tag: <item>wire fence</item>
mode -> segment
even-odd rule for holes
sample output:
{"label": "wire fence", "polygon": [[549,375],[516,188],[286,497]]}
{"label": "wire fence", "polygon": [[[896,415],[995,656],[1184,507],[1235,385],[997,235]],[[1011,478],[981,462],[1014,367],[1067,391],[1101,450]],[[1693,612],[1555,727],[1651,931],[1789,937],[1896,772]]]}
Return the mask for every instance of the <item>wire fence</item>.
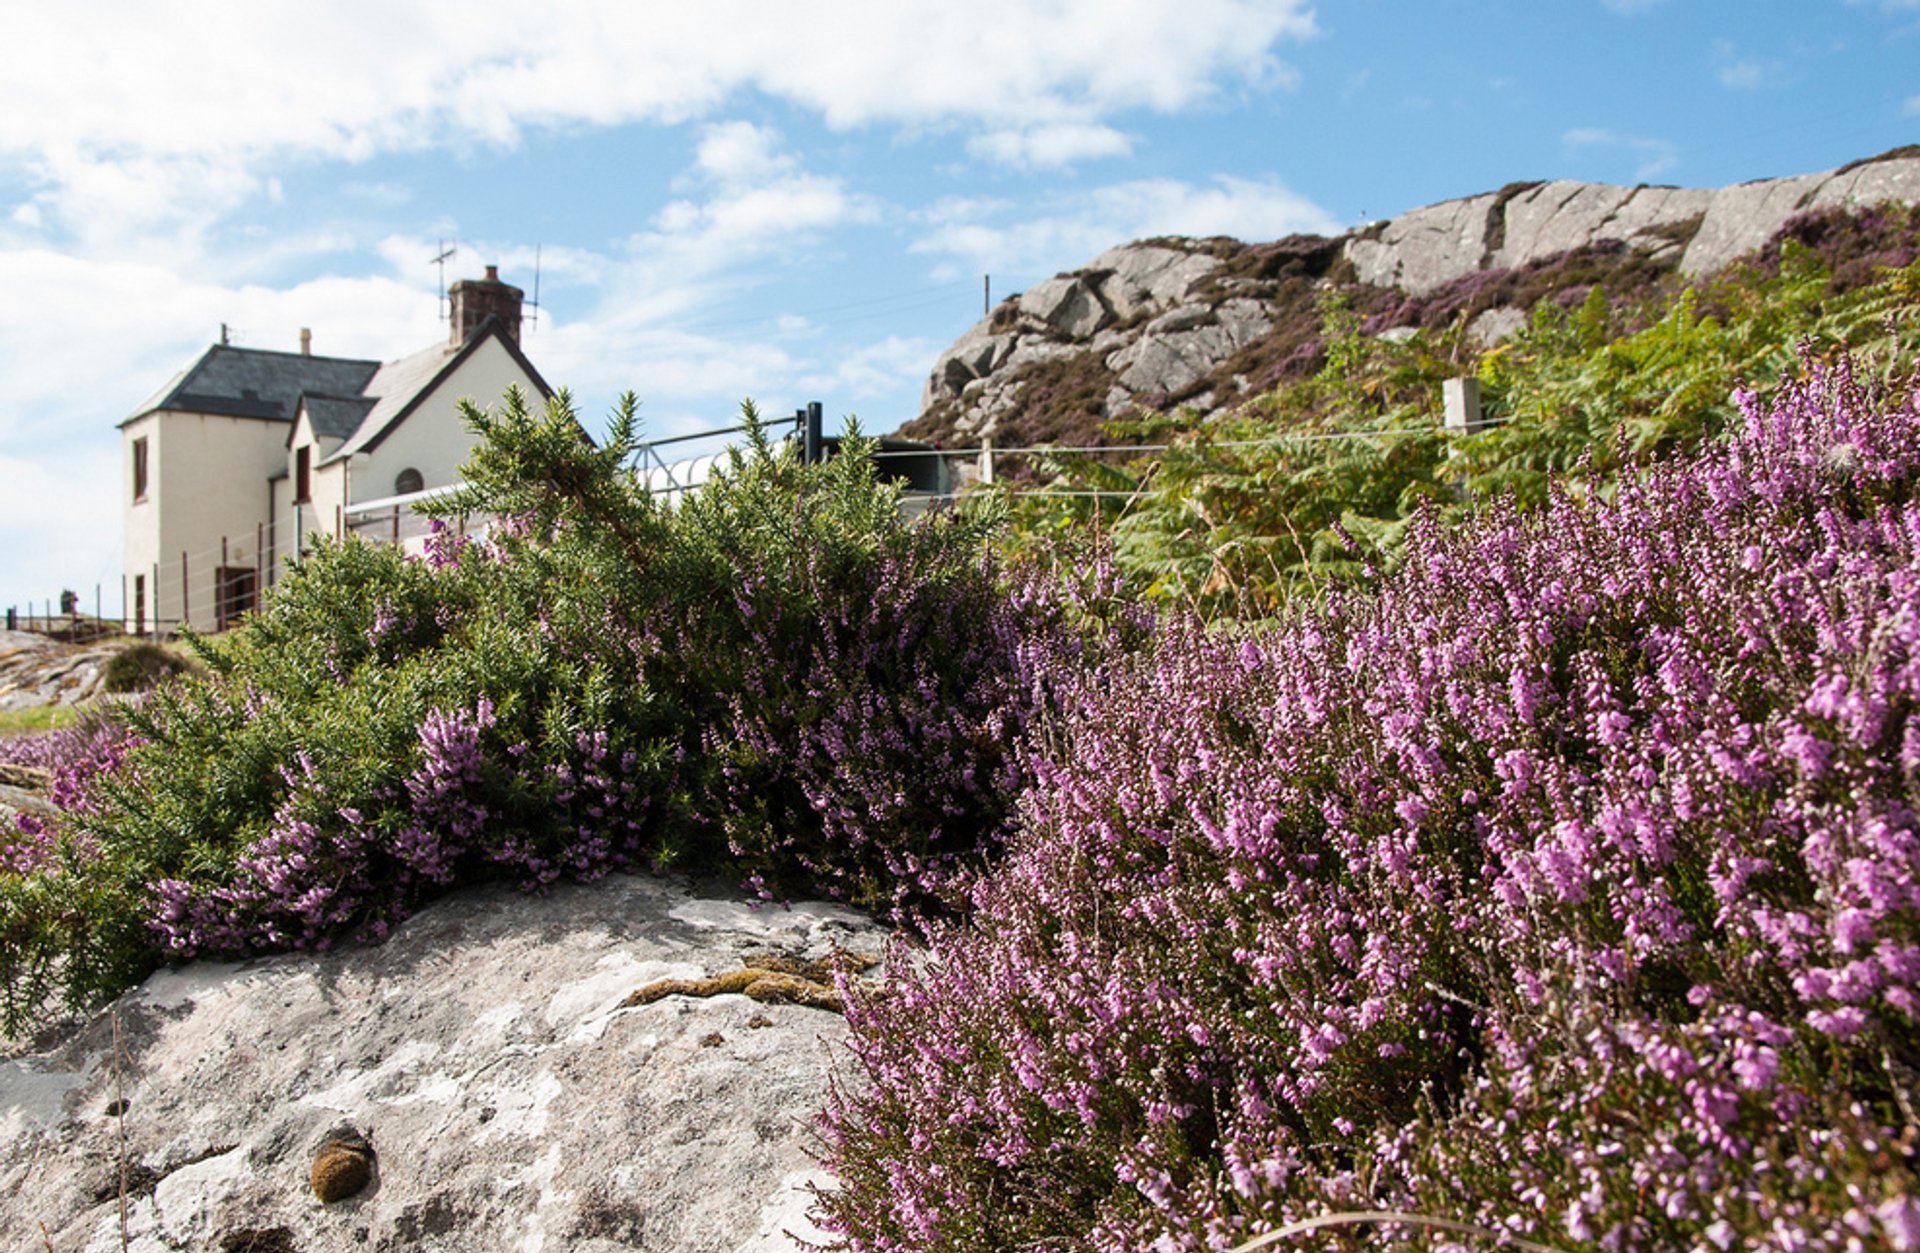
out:
{"label": "wire fence", "polygon": [[[459,489],[453,485],[356,504],[335,506],[329,519],[310,506],[297,507],[255,527],[253,535],[223,536],[219,542],[162,554],[122,575],[118,617],[105,616],[107,587],[95,584],[91,618],[73,593],[64,593],[57,611],[52,600],[6,609],[6,628],[77,637],[117,630],[136,635],[176,635],[184,624],[200,630],[223,630],[257,608],[288,562],[320,536],[343,538],[350,535],[419,552],[434,532],[434,520],[416,508]],[[886,476],[907,483],[905,507],[914,513],[945,506],[973,492],[987,490],[1019,498],[1138,500],[1170,490],[1147,481],[1109,488],[1080,486],[1066,481],[1003,477],[1005,466],[1063,458],[1135,457],[1181,451],[1239,451],[1465,433],[1501,424],[1502,420],[1477,418],[1469,426],[1450,420],[1445,426],[1362,429],[1192,443],[996,445],[989,440],[961,448],[881,447],[872,454]],[[669,495],[697,490],[721,453],[669,461],[659,450],[727,438],[747,430],[744,425],[730,425],[644,442],[632,470],[657,494]],[[816,402],[763,426],[776,430],[792,422],[792,438],[804,459],[817,460],[832,454],[838,440],[821,434],[821,406]],[[445,524],[461,536],[483,534],[494,520],[461,516]]]}

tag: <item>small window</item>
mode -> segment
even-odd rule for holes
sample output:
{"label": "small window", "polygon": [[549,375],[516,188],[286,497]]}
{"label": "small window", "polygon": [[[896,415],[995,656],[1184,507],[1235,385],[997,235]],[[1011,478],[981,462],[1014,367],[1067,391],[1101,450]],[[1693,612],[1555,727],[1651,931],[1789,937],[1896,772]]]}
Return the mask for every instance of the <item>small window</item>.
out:
{"label": "small window", "polygon": [[133,499],[136,503],[145,500],[148,490],[148,441],[146,437],[139,437],[133,441],[131,453],[132,465],[132,482]]}
{"label": "small window", "polygon": [[422,473],[414,468],[409,467],[401,471],[395,480],[394,491],[396,495],[406,495],[424,490],[424,481]]}
{"label": "small window", "polygon": [[296,450],[294,504],[305,504],[311,502],[311,446],[304,446]]}

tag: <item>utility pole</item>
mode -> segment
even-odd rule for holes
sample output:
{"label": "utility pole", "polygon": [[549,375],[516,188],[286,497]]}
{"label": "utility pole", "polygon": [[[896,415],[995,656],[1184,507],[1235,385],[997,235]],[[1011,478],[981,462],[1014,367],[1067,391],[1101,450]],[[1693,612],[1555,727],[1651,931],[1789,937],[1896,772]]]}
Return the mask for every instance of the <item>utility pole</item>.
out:
{"label": "utility pole", "polygon": [[983,318],[990,316],[991,312],[990,283],[990,274],[983,274]]}

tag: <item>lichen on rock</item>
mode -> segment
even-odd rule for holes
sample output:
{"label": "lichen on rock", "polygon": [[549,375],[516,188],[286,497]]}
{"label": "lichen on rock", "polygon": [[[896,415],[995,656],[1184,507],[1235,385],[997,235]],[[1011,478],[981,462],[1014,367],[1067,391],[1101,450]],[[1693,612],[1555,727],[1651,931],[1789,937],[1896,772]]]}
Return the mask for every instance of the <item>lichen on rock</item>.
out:
{"label": "lichen on rock", "polygon": [[860,954],[838,953],[826,959],[808,961],[777,954],[758,954],[746,958],[741,969],[702,979],[667,978],[655,981],[634,991],[621,1001],[619,1008],[636,1008],[675,995],[706,997],[738,992],[760,1002],[796,1004],[843,1013],[844,1007],[836,982],[837,973],[857,974],[877,964],[877,959]]}

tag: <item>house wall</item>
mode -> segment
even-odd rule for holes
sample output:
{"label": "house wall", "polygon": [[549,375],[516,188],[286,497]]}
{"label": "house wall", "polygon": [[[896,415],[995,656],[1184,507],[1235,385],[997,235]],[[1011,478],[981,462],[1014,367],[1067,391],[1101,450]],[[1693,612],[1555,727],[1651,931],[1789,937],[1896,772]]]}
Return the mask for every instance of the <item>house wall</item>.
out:
{"label": "house wall", "polygon": [[[134,577],[142,573],[148,577],[148,625],[171,629],[182,617],[197,629],[214,629],[218,612],[216,573],[223,560],[235,568],[255,565],[258,530],[269,518],[268,477],[284,463],[287,428],[284,422],[158,411],[127,423],[122,429],[124,549],[128,596],[127,625],[132,626]],[[131,502],[133,441],[148,438],[148,499],[143,505]],[[186,555],[183,591],[182,553]]]}
{"label": "house wall", "polygon": [[[341,440],[320,438],[314,432],[303,409],[288,438],[284,466],[288,481],[289,521],[286,525],[286,538],[279,548],[288,556],[294,555],[299,547],[316,536],[338,537],[342,509],[346,501],[343,465],[324,465],[327,458],[340,447]],[[292,499],[298,480],[298,457],[303,448],[309,453],[309,499],[303,503]]]}
{"label": "house wall", "polygon": [[[154,617],[153,594],[154,572],[160,553],[157,428],[159,415],[149,414],[127,423],[122,429],[122,470],[119,487],[123,511],[123,563],[125,604],[123,630],[131,632],[142,627],[135,619],[142,616],[149,627]],[[135,441],[147,440],[147,494],[136,501],[133,494],[133,466]],[[146,578],[145,606],[142,614],[136,615],[136,575]]]}
{"label": "house wall", "polygon": [[297,535],[295,511],[292,505],[293,485],[289,476],[269,481],[271,503],[267,539],[270,559],[265,577],[269,588],[277,579],[285,562],[296,550],[296,543],[302,536]]}
{"label": "house wall", "polygon": [[347,502],[349,471],[345,460],[324,466],[316,464],[312,472],[311,502],[306,508],[303,524],[308,538],[318,534],[333,538],[341,538],[343,508]]}
{"label": "house wall", "polygon": [[509,384],[517,384],[533,403],[541,403],[532,381],[497,340],[488,337],[456,372],[429,394],[408,418],[370,453],[352,458],[350,491],[353,503],[394,496],[396,478],[407,467],[420,471],[425,489],[458,482],[458,471],[478,439],[459,416],[458,401],[468,398],[484,408],[499,408]]}

